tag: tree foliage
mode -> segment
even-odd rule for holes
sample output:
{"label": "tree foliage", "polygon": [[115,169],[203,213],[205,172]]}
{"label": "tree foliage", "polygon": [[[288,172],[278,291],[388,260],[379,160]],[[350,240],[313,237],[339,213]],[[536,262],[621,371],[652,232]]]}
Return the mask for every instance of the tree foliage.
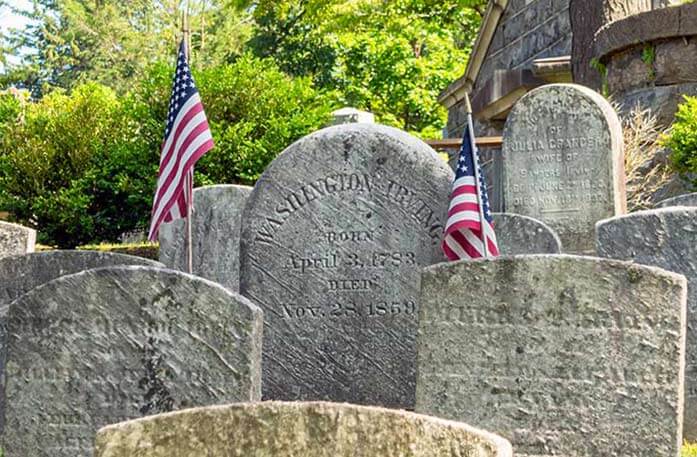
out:
{"label": "tree foliage", "polygon": [[[91,241],[115,241],[121,233],[147,225],[155,181],[173,68],[157,64],[146,74],[142,87],[126,96],[118,96],[112,89],[97,83],[80,84],[70,94],[56,90],[33,103],[8,93],[0,97],[0,207],[11,212],[16,221],[39,228],[41,241],[63,247],[71,247]],[[293,79],[282,73],[272,61],[245,56],[234,64],[218,66],[195,73],[198,88],[205,103],[216,145],[197,165],[196,184],[229,183],[252,183],[269,163],[286,145],[324,125],[331,107],[322,99],[318,98],[308,79]]]}
{"label": "tree foliage", "polygon": [[665,144],[672,150],[671,160],[674,167],[677,171],[687,176],[691,176],[693,180],[693,185],[697,187],[697,148],[697,97],[685,96],[685,102],[679,105],[675,121],[670,134],[666,139]]}

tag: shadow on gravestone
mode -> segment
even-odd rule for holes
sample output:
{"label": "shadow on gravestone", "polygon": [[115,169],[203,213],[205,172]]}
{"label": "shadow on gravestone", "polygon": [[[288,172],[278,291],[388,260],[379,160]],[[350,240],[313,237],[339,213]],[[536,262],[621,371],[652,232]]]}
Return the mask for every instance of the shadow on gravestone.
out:
{"label": "shadow on gravestone", "polygon": [[533,218],[509,213],[493,213],[494,225],[500,256],[507,256],[529,254],[557,254],[561,252],[561,242],[555,232],[548,226],[542,222]]}
{"label": "shadow on gravestone", "polygon": [[697,206],[697,193],[690,193],[663,200],[655,204],[655,208],[662,208],[680,206]]}
{"label": "shadow on gravestone", "polygon": [[294,143],[272,162],[256,184],[243,215],[240,292],[265,310],[263,398],[277,400],[327,400],[403,408],[413,408],[415,381],[415,347],[420,267],[444,260],[440,245],[453,175],[447,164],[427,144],[397,129],[374,124],[350,124],[325,128]]}
{"label": "shadow on gravestone", "polygon": [[423,457],[447,456],[488,457],[512,457],[511,444],[499,436],[459,423],[403,411],[335,403],[265,402],[254,404],[239,404],[195,409],[122,423],[103,428],[97,435],[95,457],[190,457],[195,456],[224,457],[279,456],[316,457],[375,457],[398,456]]}
{"label": "shadow on gravestone", "polygon": [[691,441],[697,440],[697,207],[668,207],[662,209],[643,211],[599,222],[596,227],[598,255],[603,257],[634,261],[640,264],[656,266],[684,275],[688,279],[686,364],[685,383],[685,412],[683,432],[684,438]]}
{"label": "shadow on gravestone", "polygon": [[686,280],[683,276],[656,268],[599,258],[558,255],[539,255],[442,264],[424,269],[419,320],[417,397],[416,411],[455,420],[465,420],[471,425],[494,431],[511,441],[516,455],[545,455],[641,457],[669,456],[678,457],[681,444],[685,342]]}
{"label": "shadow on gravestone", "polygon": [[248,300],[211,281],[171,270],[137,266],[118,266],[85,271],[62,277],[34,289],[11,304],[7,319],[7,355],[4,383],[5,419],[1,445],[8,456],[59,457],[91,457],[94,432],[111,423],[194,406],[206,406],[222,402],[255,401],[260,399],[262,311]]}
{"label": "shadow on gravestone", "polygon": [[585,87],[572,84],[553,84],[540,87],[528,93],[515,105],[507,119],[503,136],[504,199],[506,211],[536,218],[548,224],[560,237],[564,250],[571,253],[592,253],[594,249],[594,225],[599,220],[626,212],[623,154],[623,140],[620,122],[613,108],[601,95]]}
{"label": "shadow on gravestone", "polygon": [[0,220],[0,259],[10,256],[30,253],[34,252],[36,236],[36,231],[30,228],[19,225],[6,222]]}
{"label": "shadow on gravestone", "polygon": [[[252,188],[248,186],[230,185],[216,185],[194,189],[194,206],[192,230],[193,246],[193,274],[217,282],[234,291],[239,291],[239,244],[242,212]],[[188,273],[185,220],[178,220],[161,226],[159,237],[160,249],[159,260],[169,268]]]}

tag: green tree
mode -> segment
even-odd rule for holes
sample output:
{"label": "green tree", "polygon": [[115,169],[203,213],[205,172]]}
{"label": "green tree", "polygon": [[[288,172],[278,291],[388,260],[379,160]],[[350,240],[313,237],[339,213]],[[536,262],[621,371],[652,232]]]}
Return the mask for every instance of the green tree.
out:
{"label": "green tree", "polygon": [[[38,229],[40,241],[66,248],[90,242],[117,241],[119,234],[148,224],[155,183],[173,70],[172,65],[158,64],[146,72],[141,85],[126,96],[118,96],[111,88],[95,83],[79,85],[69,93],[56,89],[35,102],[19,97],[16,92],[0,95],[0,209],[11,213],[13,219]],[[323,125],[327,121],[330,108],[325,98],[319,96],[308,78],[292,78],[280,71],[271,59],[261,60],[245,54],[233,64],[205,69],[194,74],[204,102],[216,146],[199,161],[195,179],[197,185],[220,183],[253,183],[270,161],[289,144]]]}
{"label": "green tree", "polygon": [[321,88],[332,89],[335,100],[339,103],[369,110],[375,113],[379,122],[399,127],[425,137],[439,136],[446,114],[436,101],[438,94],[464,70],[485,3],[481,0],[396,0],[388,2],[375,0],[352,1],[344,0],[315,1],[311,0],[289,0],[281,1],[261,0],[255,3],[254,16],[257,26],[249,45],[256,54],[274,58],[283,70],[293,75],[312,76]]}
{"label": "green tree", "polygon": [[665,143],[671,150],[671,161],[673,166],[677,171],[686,176],[691,177],[693,186],[697,187],[697,148],[697,97],[684,96],[685,102],[679,105],[675,120],[670,135],[666,138]]}

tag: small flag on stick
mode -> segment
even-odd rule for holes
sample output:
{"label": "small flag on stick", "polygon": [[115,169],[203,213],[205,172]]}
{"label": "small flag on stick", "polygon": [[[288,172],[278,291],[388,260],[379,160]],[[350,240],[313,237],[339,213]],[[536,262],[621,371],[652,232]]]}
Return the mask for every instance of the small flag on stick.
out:
{"label": "small flag on stick", "polygon": [[467,259],[498,257],[499,253],[486,188],[485,180],[479,164],[478,152],[474,138],[471,110],[468,110],[468,122],[465,131],[457,165],[456,173],[442,246],[443,251],[448,259],[452,261]]}
{"label": "small flag on stick", "polygon": [[212,136],[199,94],[189,68],[184,40],[182,40],[179,50],[177,62],[161,154],[159,176],[152,211],[151,224],[148,237],[152,242],[157,240],[159,229],[162,223],[188,217],[193,203],[193,172],[196,161],[214,146]]}

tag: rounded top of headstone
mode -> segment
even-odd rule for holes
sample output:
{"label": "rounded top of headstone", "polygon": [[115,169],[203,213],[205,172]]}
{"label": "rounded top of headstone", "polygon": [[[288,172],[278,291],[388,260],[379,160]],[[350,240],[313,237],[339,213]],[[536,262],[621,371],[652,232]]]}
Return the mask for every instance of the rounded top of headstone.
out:
{"label": "rounded top of headstone", "polygon": [[439,455],[461,455],[476,457],[511,457],[512,451],[510,443],[500,436],[474,428],[466,424],[404,411],[346,404],[319,402],[265,402],[225,405],[179,411],[108,426],[97,433],[95,457],[123,457],[136,455],[144,457],[180,457],[203,454],[213,457],[244,457],[252,455],[283,455],[313,457],[332,455],[338,457],[400,455],[415,457],[429,457]]}
{"label": "rounded top of headstone", "polygon": [[[456,262],[446,262],[424,268],[424,275],[439,277],[456,277],[463,274],[469,275],[473,269],[480,270],[484,272],[505,271],[506,277],[491,278],[497,281],[509,281],[510,277],[520,274],[528,274],[531,268],[536,266],[549,268],[565,272],[565,275],[573,277],[574,271],[593,269],[625,273],[630,277],[630,282],[636,282],[643,276],[648,275],[663,279],[670,283],[686,285],[686,280],[684,276],[658,267],[636,264],[632,262],[612,259],[581,255],[557,254],[535,254],[531,255],[520,255],[512,257],[500,257],[492,259],[465,260]],[[547,280],[553,280],[550,276]]]}
{"label": "rounded top of headstone", "polygon": [[673,206],[668,206],[652,209],[638,211],[601,220],[596,223],[596,230],[597,230],[609,225],[621,223],[626,224],[634,224],[634,221],[641,218],[654,217],[687,216],[695,218],[695,222],[697,225],[697,206]]}
{"label": "rounded top of headstone", "polygon": [[253,187],[249,186],[233,184],[218,184],[212,185],[198,187],[194,189],[194,196],[200,193],[217,192],[238,192],[242,193],[247,194],[251,191]]}
{"label": "rounded top of headstone", "polygon": [[659,202],[655,204],[655,208],[661,208],[673,206],[697,206],[697,192],[695,193],[686,194],[666,199]]}
{"label": "rounded top of headstone", "polygon": [[528,254],[560,254],[562,247],[561,241],[555,231],[542,221],[531,217],[510,213],[494,213],[493,216],[496,235],[500,254],[504,256]]}
{"label": "rounded top of headstone", "polygon": [[[334,161],[332,167],[341,167],[342,162],[356,162],[371,169],[381,167],[391,161],[396,161],[413,167],[428,166],[424,173],[442,175],[452,179],[453,173],[446,163],[431,147],[421,140],[400,129],[378,124],[353,123],[326,127],[302,138],[289,146],[266,168],[259,181],[272,180],[277,174],[298,174],[299,170],[288,169],[289,166],[298,166],[304,174],[309,169],[317,166],[314,160],[326,163]],[[252,199],[260,186],[255,185]]]}
{"label": "rounded top of headstone", "polygon": [[331,112],[333,119],[332,125],[337,125],[349,123],[375,123],[374,115],[369,112],[360,110],[353,107],[345,107]]}
{"label": "rounded top of headstone", "polygon": [[[597,92],[582,85],[570,83],[555,83],[537,87],[524,95],[514,106],[506,122],[505,130],[511,122],[511,115],[532,108],[546,107],[546,109],[536,113],[528,122],[534,122],[546,116],[554,116],[555,112],[563,110],[573,111],[582,114],[588,113],[593,114],[593,106],[597,107],[595,115],[602,114],[615,135],[621,140],[622,136],[621,122],[617,113],[607,99]],[[618,147],[622,147],[621,141]]]}
{"label": "rounded top of headstone", "polygon": [[40,285],[62,276],[89,269],[117,265],[137,265],[163,267],[161,263],[148,259],[124,254],[94,251],[56,250],[0,258],[0,305],[9,303],[24,293]]}

